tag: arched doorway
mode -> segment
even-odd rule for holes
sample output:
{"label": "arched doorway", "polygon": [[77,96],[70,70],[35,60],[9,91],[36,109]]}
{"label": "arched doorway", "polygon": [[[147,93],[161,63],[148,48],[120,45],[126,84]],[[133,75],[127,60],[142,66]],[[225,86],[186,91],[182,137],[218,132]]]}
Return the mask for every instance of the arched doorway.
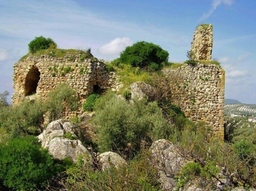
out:
{"label": "arched doorway", "polygon": [[93,93],[100,94],[101,94],[103,90],[97,85],[94,85],[93,88]]}
{"label": "arched doorway", "polygon": [[37,67],[36,66],[32,66],[27,75],[25,81],[25,96],[31,95],[36,93],[37,87],[38,86],[38,82],[40,79],[40,73]]}

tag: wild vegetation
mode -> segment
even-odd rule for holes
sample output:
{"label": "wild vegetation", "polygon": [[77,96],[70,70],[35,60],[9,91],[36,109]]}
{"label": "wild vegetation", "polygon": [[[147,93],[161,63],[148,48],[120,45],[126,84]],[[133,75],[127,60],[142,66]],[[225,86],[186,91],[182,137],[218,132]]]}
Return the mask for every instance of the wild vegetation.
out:
{"label": "wild vegetation", "polygon": [[120,58],[117,60],[123,63],[130,64],[131,66],[145,69],[149,71],[156,71],[161,69],[168,61],[168,59],[169,53],[157,45],[150,43],[142,41],[138,42],[133,45],[128,47],[120,54]]}
{"label": "wild vegetation", "polygon": [[74,61],[76,58],[76,56],[79,56],[80,62],[82,62],[87,58],[93,58],[92,53],[91,55],[90,49],[85,50],[69,49],[63,49],[57,48],[57,44],[50,38],[46,38],[42,36],[38,37],[37,37],[28,44],[29,48],[29,53],[21,58],[20,60],[21,60],[25,59],[28,55],[32,54],[34,56],[48,55],[52,57],[61,58],[65,57],[70,61]]}
{"label": "wild vegetation", "polygon": [[[56,190],[60,188],[65,188],[69,190],[125,190],[129,191],[136,190],[147,190],[152,191],[161,190],[156,170],[150,162],[150,154],[147,150],[153,141],[164,138],[179,146],[181,153],[193,160],[185,165],[175,176],[177,183],[177,189],[182,188],[190,180],[200,182],[205,189],[211,190],[216,189],[216,180],[220,181],[218,174],[223,166],[230,175],[235,174],[229,185],[224,189],[229,190],[233,187],[241,186],[245,188],[256,187],[256,144],[254,134],[249,140],[246,133],[241,133],[240,124],[231,126],[226,132],[226,142],[212,138],[212,129],[203,123],[194,123],[187,119],[179,107],[173,105],[172,101],[174,96],[172,87],[177,85],[180,80],[179,76],[164,77],[160,70],[164,65],[168,55],[158,47],[149,43],[138,43],[144,56],[153,53],[161,56],[142,60],[136,56],[132,58],[134,47],[139,51],[136,46],[129,48],[121,54],[120,58],[108,64],[108,68],[122,75],[122,80],[126,87],[131,83],[137,81],[146,81],[158,90],[151,99],[132,100],[128,91],[124,89],[117,95],[112,92],[106,92],[100,95],[96,94],[91,94],[83,105],[79,105],[75,91],[64,83],[51,92],[46,100],[25,101],[17,106],[9,106],[6,100],[7,92],[0,94],[0,190]],[[85,164],[80,160],[75,165],[68,159],[61,161],[53,159],[46,150],[42,149],[37,141],[33,136],[37,135],[45,128],[44,124],[46,117],[50,120],[61,118],[65,110],[75,110],[80,106],[87,112],[95,112],[89,124],[93,127],[93,136],[89,142],[85,136],[80,134],[78,136],[86,146],[92,146],[92,152],[94,153],[112,150],[120,154],[127,161],[127,165],[102,171],[98,167],[98,163],[92,166]],[[80,128],[78,116],[72,120]],[[149,46],[149,52],[141,46]],[[251,134],[255,132],[251,129]]]}
{"label": "wild vegetation", "polygon": [[49,48],[54,49],[58,46],[57,45],[51,38],[46,38],[42,36],[38,37],[37,37],[28,44],[29,48],[29,52],[34,53],[40,50],[49,49]]}

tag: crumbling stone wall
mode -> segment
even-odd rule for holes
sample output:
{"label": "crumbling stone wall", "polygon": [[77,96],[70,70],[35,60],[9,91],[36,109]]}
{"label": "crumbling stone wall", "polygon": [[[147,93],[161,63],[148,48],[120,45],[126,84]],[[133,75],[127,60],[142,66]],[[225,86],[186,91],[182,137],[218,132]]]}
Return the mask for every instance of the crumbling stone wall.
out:
{"label": "crumbling stone wall", "polygon": [[203,121],[207,123],[212,129],[214,135],[220,137],[224,140],[224,103],[225,81],[225,72],[219,65],[213,64],[205,64],[199,63],[195,66],[185,64],[178,68],[174,69],[165,69],[164,72],[167,76],[178,76],[179,78],[178,84],[174,85],[173,90],[173,98],[174,104],[178,105],[189,119],[193,121]]}
{"label": "crumbling stone wall", "polygon": [[114,90],[119,87],[116,83],[116,78],[115,73],[111,72],[107,72],[105,64],[95,58],[85,59],[84,60],[80,58],[80,55],[68,55],[64,57],[58,58],[47,55],[42,55],[39,57],[30,55],[26,58],[21,60],[14,65],[14,72],[13,76],[14,88],[14,94],[12,98],[13,104],[17,104],[23,101],[27,97],[34,96],[38,96],[42,98],[46,98],[48,93],[52,90],[58,85],[65,82],[76,91],[80,99],[80,100],[84,100],[88,95],[94,91],[103,91],[107,89],[112,89]]}
{"label": "crumbling stone wall", "polygon": [[213,39],[213,26],[210,24],[202,24],[197,27],[194,33],[192,44],[191,43],[190,59],[195,60],[211,60],[212,58]]}

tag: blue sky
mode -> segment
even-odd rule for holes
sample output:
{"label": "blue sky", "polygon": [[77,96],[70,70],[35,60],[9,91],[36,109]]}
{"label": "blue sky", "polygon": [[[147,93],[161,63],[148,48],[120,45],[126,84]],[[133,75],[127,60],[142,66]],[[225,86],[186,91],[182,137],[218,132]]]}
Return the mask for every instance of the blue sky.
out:
{"label": "blue sky", "polygon": [[86,49],[91,48],[93,55],[100,59],[111,60],[118,57],[120,53],[127,46],[139,41],[153,42],[169,52],[169,60],[173,62],[181,62],[187,59],[186,54],[190,48],[193,35],[195,29],[198,24],[207,23],[213,24],[214,32],[213,58],[219,60],[222,66],[226,71],[226,90],[225,97],[236,99],[245,103],[256,103],[256,8],[256,0],[163,0],[159,1],[155,0],[62,0],[0,0],[0,92],[9,91],[11,95],[13,91],[12,73],[13,75],[13,65],[24,55],[28,53],[28,43],[38,36],[50,37],[56,42],[59,48],[65,48]]}

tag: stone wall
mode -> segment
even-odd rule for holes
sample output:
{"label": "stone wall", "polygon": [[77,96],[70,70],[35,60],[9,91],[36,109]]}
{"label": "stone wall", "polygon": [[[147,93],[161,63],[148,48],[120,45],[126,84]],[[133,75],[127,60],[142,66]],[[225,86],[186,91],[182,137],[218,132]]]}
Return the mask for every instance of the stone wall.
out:
{"label": "stone wall", "polygon": [[29,98],[37,96],[44,98],[46,98],[48,93],[56,87],[57,85],[65,82],[76,91],[81,101],[85,99],[87,95],[88,95],[94,91],[103,91],[107,89],[114,89],[119,87],[116,83],[116,78],[115,73],[111,72],[107,72],[105,64],[95,58],[83,59],[80,58],[80,55],[68,55],[64,57],[58,58],[47,55],[42,55],[38,57],[30,55],[18,62],[14,66],[14,72],[13,76],[14,88],[14,94],[12,98],[13,104],[17,104],[23,101],[25,97]]}
{"label": "stone wall", "polygon": [[225,81],[225,71],[219,66],[215,64],[205,64],[199,63],[195,66],[187,65],[187,64],[175,69],[164,69],[165,74],[171,77],[179,78],[178,83],[173,88],[173,97],[174,103],[180,107],[187,117],[193,121],[203,121],[207,123],[213,129],[213,134],[220,137],[224,140],[224,103]]}
{"label": "stone wall", "polygon": [[190,59],[195,60],[211,60],[212,58],[213,39],[213,26],[210,24],[202,24],[197,27],[194,33],[193,39],[191,47],[190,55]]}

